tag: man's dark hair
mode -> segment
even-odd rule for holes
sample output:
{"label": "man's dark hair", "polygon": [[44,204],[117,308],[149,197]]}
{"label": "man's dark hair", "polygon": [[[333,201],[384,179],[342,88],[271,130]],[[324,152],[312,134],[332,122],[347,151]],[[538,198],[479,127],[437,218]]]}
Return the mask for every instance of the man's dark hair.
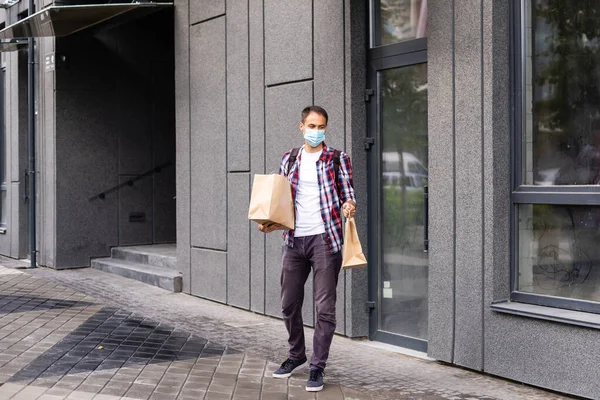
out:
{"label": "man's dark hair", "polygon": [[324,108],[319,106],[314,105],[312,106],[306,107],[302,112],[302,123],[304,123],[307,116],[312,112],[316,113],[324,117],[326,121],[326,125],[328,122],[328,115],[325,109]]}

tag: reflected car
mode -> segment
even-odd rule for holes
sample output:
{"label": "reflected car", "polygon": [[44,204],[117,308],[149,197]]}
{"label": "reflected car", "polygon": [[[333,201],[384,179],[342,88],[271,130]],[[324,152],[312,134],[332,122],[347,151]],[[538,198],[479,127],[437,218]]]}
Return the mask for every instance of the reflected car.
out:
{"label": "reflected car", "polygon": [[424,165],[414,154],[407,152],[402,152],[402,169],[401,164],[400,153],[396,152],[383,152],[382,155],[383,184],[384,188],[397,187],[404,187],[408,190],[417,190],[427,185],[428,179],[428,170]]}

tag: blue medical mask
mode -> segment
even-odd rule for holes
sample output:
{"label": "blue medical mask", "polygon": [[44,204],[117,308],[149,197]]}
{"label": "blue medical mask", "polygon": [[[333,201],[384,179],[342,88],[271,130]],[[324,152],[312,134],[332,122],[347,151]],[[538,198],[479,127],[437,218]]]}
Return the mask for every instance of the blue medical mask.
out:
{"label": "blue medical mask", "polygon": [[319,146],[325,139],[325,130],[307,129],[305,129],[304,136],[305,139],[310,146],[315,147]]}

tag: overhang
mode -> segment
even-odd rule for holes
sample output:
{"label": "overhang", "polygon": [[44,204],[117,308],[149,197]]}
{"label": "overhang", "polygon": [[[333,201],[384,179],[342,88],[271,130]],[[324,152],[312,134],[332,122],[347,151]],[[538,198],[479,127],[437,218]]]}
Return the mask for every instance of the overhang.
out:
{"label": "overhang", "polygon": [[7,40],[0,40],[0,52],[8,52],[20,50],[26,48],[28,43],[26,39],[11,39]]}
{"label": "overhang", "polygon": [[125,14],[147,13],[171,7],[174,3],[165,3],[146,2],[142,3],[120,4],[99,4],[85,5],[51,6],[39,11],[32,15],[11,25],[0,31],[0,39],[12,39],[16,38],[66,36]]}

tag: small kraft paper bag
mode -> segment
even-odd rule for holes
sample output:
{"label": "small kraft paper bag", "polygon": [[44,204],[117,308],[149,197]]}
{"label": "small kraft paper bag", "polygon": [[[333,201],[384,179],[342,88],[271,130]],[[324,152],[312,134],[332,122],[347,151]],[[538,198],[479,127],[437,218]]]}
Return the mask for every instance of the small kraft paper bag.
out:
{"label": "small kraft paper bag", "polygon": [[291,190],[291,186],[288,180],[284,175],[276,174],[264,175],[256,174],[254,178],[248,215],[249,219],[260,224],[265,224],[274,223],[282,225],[286,229],[294,229],[295,225],[294,215],[295,213]]}
{"label": "small kraft paper bag", "polygon": [[366,259],[363,253],[354,218],[346,218],[344,239],[343,254],[342,268],[345,269],[359,268],[367,265]]}

